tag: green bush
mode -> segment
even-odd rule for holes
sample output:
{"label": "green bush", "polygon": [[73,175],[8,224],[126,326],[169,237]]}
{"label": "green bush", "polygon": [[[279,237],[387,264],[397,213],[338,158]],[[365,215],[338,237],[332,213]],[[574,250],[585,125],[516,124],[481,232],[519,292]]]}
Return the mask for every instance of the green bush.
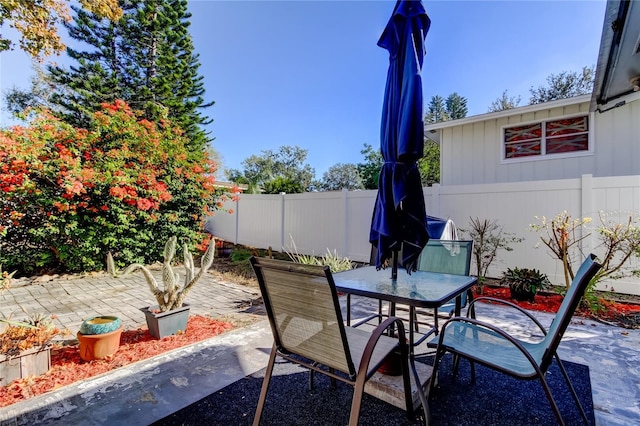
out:
{"label": "green bush", "polygon": [[514,298],[520,300],[519,295],[526,294],[525,298],[533,301],[533,297],[539,289],[542,289],[551,286],[547,276],[536,269],[517,268],[507,269],[500,281],[502,285],[508,285]]}
{"label": "green bush", "polygon": [[253,254],[252,250],[246,249],[235,249],[231,252],[230,257],[232,262],[248,262],[249,259]]}
{"label": "green bush", "polygon": [[115,101],[95,113],[92,126],[88,129],[74,128],[42,110],[27,127],[16,126],[0,131],[0,202],[0,263],[24,276],[43,271],[74,272],[103,269],[106,253],[112,252],[117,267],[132,263],[151,263],[162,255],[162,242],[174,235],[192,247],[206,239],[200,231],[202,217],[208,210],[218,208],[225,195],[214,188],[215,165],[204,152],[190,152],[182,131],[165,119],[155,123],[138,117],[124,101]]}

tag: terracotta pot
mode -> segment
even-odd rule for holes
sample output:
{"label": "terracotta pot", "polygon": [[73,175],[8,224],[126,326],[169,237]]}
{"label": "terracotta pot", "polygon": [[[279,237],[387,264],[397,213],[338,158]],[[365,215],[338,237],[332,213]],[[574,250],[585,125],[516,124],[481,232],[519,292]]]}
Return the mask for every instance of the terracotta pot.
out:
{"label": "terracotta pot", "polygon": [[377,371],[383,374],[393,376],[398,376],[402,374],[401,360],[401,356],[399,352],[393,351],[388,355],[380,366]]}
{"label": "terracotta pot", "polygon": [[86,335],[80,332],[77,333],[77,337],[79,341],[80,356],[83,360],[88,361],[99,359],[103,359],[114,354],[118,350],[120,342],[120,338],[123,328],[122,324],[118,329],[109,333]]}

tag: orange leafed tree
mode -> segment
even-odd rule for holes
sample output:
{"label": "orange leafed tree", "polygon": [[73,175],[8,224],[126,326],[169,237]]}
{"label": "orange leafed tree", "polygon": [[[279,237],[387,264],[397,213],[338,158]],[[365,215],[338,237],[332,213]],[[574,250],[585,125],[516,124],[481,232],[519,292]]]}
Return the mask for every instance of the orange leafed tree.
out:
{"label": "orange leafed tree", "polygon": [[[38,1],[20,0],[0,0],[0,26],[6,21],[20,33],[19,47],[27,53],[41,62],[44,57],[54,54],[58,54],[65,50],[65,46],[57,32],[57,23],[68,22],[71,18],[67,0],[42,0]],[[79,0],[83,8],[101,17],[115,21],[121,18],[123,11],[118,5],[118,0]],[[0,36],[0,52],[13,49],[14,42]]]}
{"label": "orange leafed tree", "polygon": [[29,275],[41,269],[74,272],[103,269],[107,251],[111,252],[118,267],[133,263],[152,263],[162,254],[162,242],[174,235],[191,247],[203,240],[201,228],[205,213],[218,209],[218,200],[224,196],[224,188],[215,187],[216,165],[205,152],[193,153],[181,129],[165,119],[155,124],[141,117],[124,102],[119,100],[113,103],[106,103],[93,115],[92,126],[87,129],[74,127],[61,121],[46,111],[40,111],[27,127],[15,126],[0,132],[0,262],[7,271],[19,270],[18,275]]}

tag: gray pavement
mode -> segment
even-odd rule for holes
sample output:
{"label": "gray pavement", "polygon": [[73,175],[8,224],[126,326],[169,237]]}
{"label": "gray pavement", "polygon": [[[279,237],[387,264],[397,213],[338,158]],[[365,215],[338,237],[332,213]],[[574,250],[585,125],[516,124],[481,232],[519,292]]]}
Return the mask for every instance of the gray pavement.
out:
{"label": "gray pavement", "polygon": [[[208,340],[130,365],[100,376],[82,381],[49,393],[0,409],[0,426],[63,423],[77,425],[123,424],[144,425],[152,423],[266,366],[272,340],[268,324],[261,316],[256,323],[258,289],[222,280],[212,269],[187,297],[192,313],[214,316],[229,316],[241,322],[244,317],[247,325]],[[118,315],[128,330],[145,326],[144,314],[139,309],[153,303],[153,298],[141,274],[117,278],[100,273],[81,277],[46,277],[33,281],[18,280],[11,288],[0,292],[0,315],[22,317],[22,307],[33,313],[40,312],[56,314],[58,326],[67,328],[75,335],[83,319],[95,315]],[[597,425],[619,425],[640,424],[640,330],[627,330],[576,317],[565,334],[559,353],[563,359],[589,365]],[[529,331],[512,325],[515,319],[509,311],[497,306],[484,305],[478,316],[525,336]],[[378,307],[369,300],[354,297],[354,316],[362,316]],[[535,314],[546,326],[551,322],[552,314]]]}

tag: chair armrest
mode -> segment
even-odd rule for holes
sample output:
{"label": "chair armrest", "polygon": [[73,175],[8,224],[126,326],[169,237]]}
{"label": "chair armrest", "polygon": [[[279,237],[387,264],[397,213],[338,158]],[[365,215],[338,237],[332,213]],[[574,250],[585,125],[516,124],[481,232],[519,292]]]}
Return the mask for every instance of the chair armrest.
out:
{"label": "chair armrest", "polygon": [[517,310],[528,318],[536,324],[540,329],[545,336],[547,331],[537,318],[536,318],[530,313],[519,306],[511,302],[496,298],[484,296],[473,299],[472,301],[471,301],[467,310],[467,317],[471,318],[475,318],[476,312],[475,307],[475,303],[479,301],[490,301],[488,302],[504,305]]}
{"label": "chair armrest", "polygon": [[393,325],[396,325],[399,345],[402,356],[406,358],[408,357],[408,349],[404,325],[402,319],[395,317],[389,317],[374,329],[369,338],[365,347],[360,363],[358,373],[358,377],[364,377],[369,378],[367,374],[369,366],[376,344],[387,329]]}

